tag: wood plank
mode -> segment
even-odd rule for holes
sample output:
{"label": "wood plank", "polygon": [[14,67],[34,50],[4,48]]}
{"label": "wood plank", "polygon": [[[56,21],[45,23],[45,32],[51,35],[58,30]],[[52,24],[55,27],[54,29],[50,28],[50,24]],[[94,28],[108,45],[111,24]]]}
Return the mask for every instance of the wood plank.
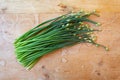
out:
{"label": "wood plank", "polygon": [[[103,48],[98,48],[94,46],[87,44],[79,44],[72,47],[64,48],[66,49],[61,49],[48,55],[44,56],[36,66],[30,71],[26,71],[21,65],[16,62],[16,59],[14,54],[14,48],[12,42],[13,44],[14,39],[33,27],[34,26],[39,23],[54,17],[61,15],[61,13],[46,13],[36,14],[37,18],[36,19],[35,14],[1,14],[0,17],[0,36],[3,36],[1,37],[0,38],[0,62],[3,61],[3,65],[4,66],[0,65],[0,79],[4,80],[8,80],[17,79],[15,80],[24,79],[29,80],[29,78],[36,80],[36,79],[40,79],[44,80],[46,78],[43,74],[47,73],[49,75],[52,80],[58,79],[59,80],[63,80],[70,79],[68,80],[79,79],[83,79],[90,80],[88,79],[105,80],[103,79],[110,80],[119,80],[120,68],[119,69],[120,63],[120,51],[119,47],[120,43],[119,44],[120,36],[120,32],[119,27],[120,21],[119,23],[120,17],[119,19],[120,14],[118,13],[102,12],[100,17],[98,18],[93,16],[91,17],[92,19],[102,23],[103,25],[98,29],[102,29],[103,31],[95,34],[98,36],[98,42],[107,46],[110,48],[110,52],[106,52]],[[47,72],[43,72],[43,68],[40,67],[44,65],[47,69]],[[62,59],[67,59],[67,62],[65,63],[62,62]],[[17,77],[13,75],[18,74]],[[76,76],[74,75],[72,74],[76,74]],[[65,55],[62,54],[65,53]],[[9,76],[7,77],[4,76]]]}
{"label": "wood plank", "polygon": [[99,0],[101,1],[95,0],[89,0],[91,1],[85,0],[24,0],[26,1],[22,0],[1,0],[0,3],[0,12],[3,13],[3,12],[6,13],[49,13],[62,12],[61,9],[62,8],[58,6],[60,3],[64,4],[69,7],[72,8],[79,10],[82,9],[88,10],[92,10],[96,9],[100,11],[104,11],[103,12],[107,10],[107,11],[114,12],[120,12],[120,0],[110,0],[112,1],[106,0]]}

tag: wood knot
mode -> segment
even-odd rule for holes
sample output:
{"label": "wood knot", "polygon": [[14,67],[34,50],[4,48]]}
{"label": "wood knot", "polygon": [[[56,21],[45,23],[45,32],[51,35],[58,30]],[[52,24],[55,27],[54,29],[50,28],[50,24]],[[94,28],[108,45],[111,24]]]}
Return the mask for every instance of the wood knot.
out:
{"label": "wood knot", "polygon": [[0,6],[0,11],[1,13],[5,13],[5,12],[7,9],[7,7],[5,6],[1,7]]}

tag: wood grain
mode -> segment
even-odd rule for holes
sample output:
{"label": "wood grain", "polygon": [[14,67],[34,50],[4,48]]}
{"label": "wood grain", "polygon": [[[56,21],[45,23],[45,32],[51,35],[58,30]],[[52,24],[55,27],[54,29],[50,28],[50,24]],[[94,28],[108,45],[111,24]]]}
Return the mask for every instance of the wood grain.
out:
{"label": "wood grain", "polygon": [[[89,0],[0,0],[0,80],[120,80],[120,28],[120,0]],[[63,48],[43,57],[31,71],[28,71],[19,64],[16,60],[14,52],[14,48],[13,43],[16,38],[35,26],[44,21],[66,13],[60,6],[57,5],[61,4],[61,3],[67,6],[68,11],[73,10],[78,10],[82,9],[87,10],[91,10],[89,11],[96,9],[99,11],[100,17],[91,16],[90,18],[99,22],[103,25],[97,28],[103,30],[95,35],[99,36],[98,37],[97,43],[98,42],[107,46],[111,49],[110,50],[109,52],[106,51],[102,48],[96,47],[92,45],[88,44],[78,44],[71,47],[67,47]]]}
{"label": "wood grain", "polygon": [[61,2],[62,3],[70,7],[76,8],[78,10],[83,9],[88,10],[92,10],[96,9],[102,11],[116,12],[120,12],[120,0],[110,0],[112,1],[106,0],[99,0],[101,1],[95,0],[89,0],[91,1],[85,0],[1,0],[0,3],[0,7],[1,13],[5,12],[6,13],[52,13],[61,12],[61,8],[58,6]]}

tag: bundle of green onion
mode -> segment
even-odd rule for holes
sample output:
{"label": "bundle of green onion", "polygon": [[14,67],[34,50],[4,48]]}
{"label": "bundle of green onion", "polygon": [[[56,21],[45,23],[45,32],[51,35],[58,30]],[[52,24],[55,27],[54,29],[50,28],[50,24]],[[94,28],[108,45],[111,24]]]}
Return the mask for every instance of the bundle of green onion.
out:
{"label": "bundle of green onion", "polygon": [[95,24],[95,25],[99,25],[100,24],[96,22],[89,19],[88,17],[91,15],[96,15],[96,13],[95,12],[91,12],[87,13],[83,11],[75,13],[71,13],[67,14],[61,16],[47,21],[40,24],[27,32],[17,39],[16,40],[14,43],[15,47],[15,51],[17,59],[22,65],[28,69],[31,69],[42,56],[60,48],[67,46],[73,45],[77,43],[91,43],[97,46],[101,46],[107,49],[105,46],[99,44],[94,41],[94,36],[90,35],[95,31],[99,31],[92,28],[86,23],[84,22],[89,22]]}

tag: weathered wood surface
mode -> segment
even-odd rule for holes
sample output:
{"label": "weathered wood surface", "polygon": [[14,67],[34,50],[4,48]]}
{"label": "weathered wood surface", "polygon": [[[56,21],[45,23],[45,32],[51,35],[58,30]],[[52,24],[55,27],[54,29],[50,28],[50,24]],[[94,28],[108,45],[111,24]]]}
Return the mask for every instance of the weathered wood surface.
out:
{"label": "weathered wood surface", "polygon": [[[0,80],[120,80],[120,0],[68,0],[0,0]],[[89,10],[97,9],[99,12],[101,16],[99,18],[97,17],[92,16],[91,19],[95,20],[103,24],[99,29],[103,30],[95,35],[98,35],[98,42],[107,46],[110,48],[110,51],[108,52],[101,48],[98,48],[92,45],[86,44],[79,44],[74,46],[61,49],[56,51],[51,54],[44,56],[34,68],[30,71],[25,70],[16,60],[14,53],[14,49],[13,44],[15,38],[19,36],[28,30],[40,23],[46,20],[60,15],[65,13],[61,7],[59,6],[61,3],[66,5],[69,10],[78,10],[82,9]]]}

